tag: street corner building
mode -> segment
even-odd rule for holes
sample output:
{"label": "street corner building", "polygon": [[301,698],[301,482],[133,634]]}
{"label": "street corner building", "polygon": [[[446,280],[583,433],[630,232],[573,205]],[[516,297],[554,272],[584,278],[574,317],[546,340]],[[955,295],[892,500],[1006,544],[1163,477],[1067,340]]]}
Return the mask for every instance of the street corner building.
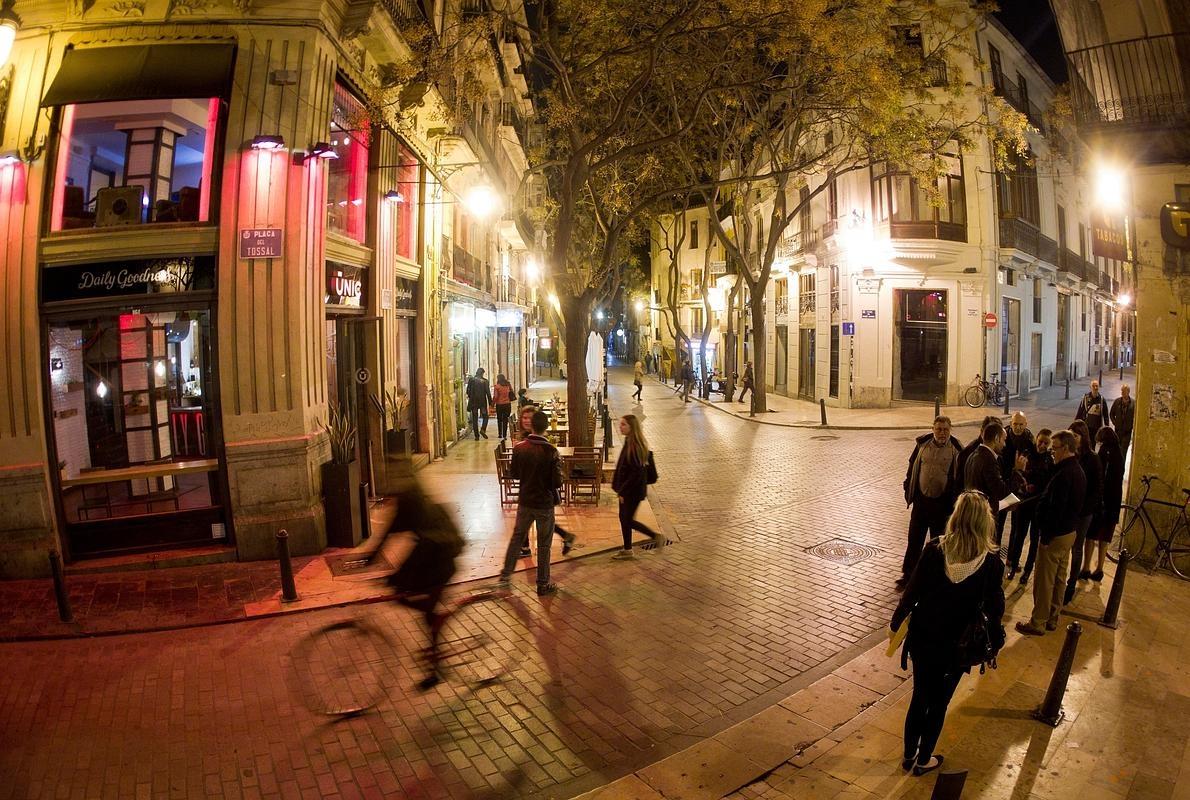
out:
{"label": "street corner building", "polygon": [[[280,528],[297,554],[359,543],[366,498],[395,454],[422,464],[442,453],[464,426],[463,380],[480,365],[524,385],[533,377],[534,291],[520,277],[531,268],[521,222],[497,203],[467,204],[469,192],[511,198],[526,172],[524,144],[532,110],[520,60],[526,46],[514,35],[491,39],[479,64],[487,94],[461,102],[435,85],[393,86],[393,66],[411,59],[405,36],[412,26],[437,34],[464,10],[451,2],[283,2],[270,0],[65,3],[17,1],[0,12],[0,308],[0,577],[48,575],[50,551],[71,560],[183,547],[213,560],[272,558]],[[356,435],[333,448],[335,420],[346,420]]]}

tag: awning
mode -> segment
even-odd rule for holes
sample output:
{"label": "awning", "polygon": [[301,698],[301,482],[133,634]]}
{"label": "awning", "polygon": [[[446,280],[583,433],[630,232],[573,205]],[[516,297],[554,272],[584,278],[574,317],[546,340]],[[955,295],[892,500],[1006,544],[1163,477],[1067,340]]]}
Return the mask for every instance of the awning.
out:
{"label": "awning", "polygon": [[232,79],[235,44],[196,44],[145,45],[66,50],[61,67],[41,103],[42,107],[120,100],[207,98],[226,95]]}

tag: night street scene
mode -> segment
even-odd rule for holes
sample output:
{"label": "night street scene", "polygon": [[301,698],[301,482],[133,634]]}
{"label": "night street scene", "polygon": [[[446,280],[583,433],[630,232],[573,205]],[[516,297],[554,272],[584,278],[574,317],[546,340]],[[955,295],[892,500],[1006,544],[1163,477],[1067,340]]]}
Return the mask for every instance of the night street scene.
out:
{"label": "night street scene", "polygon": [[1190,0],[437,0],[0,0],[0,625],[0,800],[403,799],[413,800],[1190,800]]}

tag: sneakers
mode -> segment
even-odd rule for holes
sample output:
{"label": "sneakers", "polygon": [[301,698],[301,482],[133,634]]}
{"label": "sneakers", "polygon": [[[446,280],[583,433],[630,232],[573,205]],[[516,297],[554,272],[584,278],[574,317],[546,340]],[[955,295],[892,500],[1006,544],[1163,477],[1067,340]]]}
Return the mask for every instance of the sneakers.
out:
{"label": "sneakers", "polygon": [[568,555],[571,551],[576,541],[576,536],[570,532],[563,535],[563,546],[561,551],[563,556]]}
{"label": "sneakers", "polygon": [[559,589],[558,585],[554,583],[550,583],[543,586],[539,585],[537,588],[537,596],[551,596],[556,594]]}
{"label": "sneakers", "polygon": [[521,549],[520,558],[529,558],[533,555],[529,547],[525,547]]}
{"label": "sneakers", "polygon": [[1021,576],[1019,580],[1019,585],[1023,586],[1027,585],[1028,581],[1029,581],[1030,573],[1026,571]]}
{"label": "sneakers", "polygon": [[1043,636],[1046,632],[1039,628],[1035,627],[1030,623],[1017,622],[1015,628],[1019,633],[1030,636]]}
{"label": "sneakers", "polygon": [[621,549],[615,553],[612,557],[613,560],[635,560],[635,555],[633,549]]}

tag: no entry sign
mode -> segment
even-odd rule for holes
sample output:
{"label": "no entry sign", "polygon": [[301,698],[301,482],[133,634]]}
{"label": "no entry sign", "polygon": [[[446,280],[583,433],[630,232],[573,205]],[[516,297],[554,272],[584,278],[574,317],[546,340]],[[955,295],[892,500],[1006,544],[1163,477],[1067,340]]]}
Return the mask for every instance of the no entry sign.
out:
{"label": "no entry sign", "polygon": [[998,319],[996,313],[989,312],[984,315],[984,324],[986,328],[991,329],[996,327],[998,323]]}

